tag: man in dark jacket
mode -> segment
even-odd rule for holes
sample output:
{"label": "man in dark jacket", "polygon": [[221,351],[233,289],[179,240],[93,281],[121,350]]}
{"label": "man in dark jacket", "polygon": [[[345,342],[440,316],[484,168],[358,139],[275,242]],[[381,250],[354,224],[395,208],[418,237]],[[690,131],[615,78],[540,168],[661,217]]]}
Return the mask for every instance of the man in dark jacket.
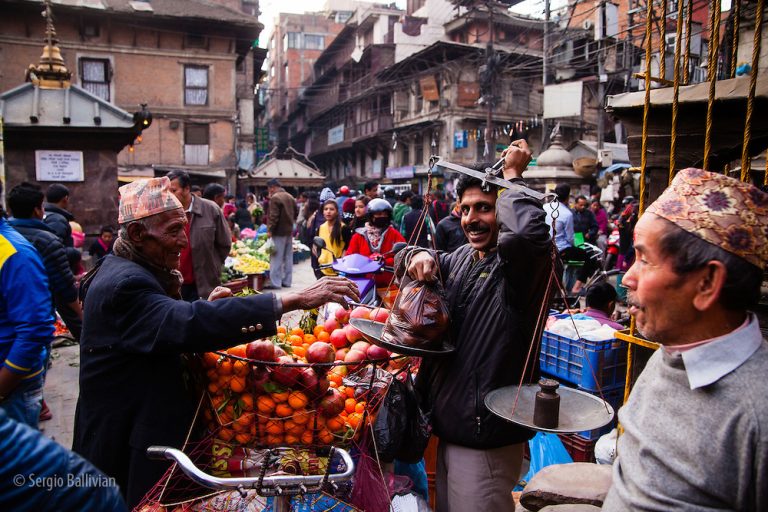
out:
{"label": "man in dark jacket", "polygon": [[467,238],[461,226],[461,216],[459,203],[457,202],[455,207],[451,210],[450,214],[439,222],[436,228],[436,246],[438,250],[450,253],[467,243]]}
{"label": "man in dark jacket", "polygon": [[227,288],[217,288],[207,301],[188,302],[180,300],[180,253],[188,244],[185,232],[186,216],[181,204],[170,191],[170,181],[165,177],[138,181],[121,187],[119,214],[120,231],[111,255],[105,257],[100,266],[87,275],[81,287],[85,317],[80,356],[80,394],[76,412],[73,448],[109,476],[114,477],[126,496],[129,508],[133,509],[168,468],[169,463],[147,460],[146,449],[150,445],[182,446],[192,421],[196,400],[185,386],[182,354],[215,350],[274,335],[282,313],[298,309],[312,309],[330,301],[344,303],[346,299],[359,300],[356,285],[343,277],[326,277],[301,292],[286,293],[279,297],[269,293],[235,298],[224,298],[232,294]]}
{"label": "man in dark jacket", "polygon": [[[411,206],[412,210],[403,217],[402,224],[401,233],[409,244],[431,249],[431,234],[432,228],[431,223],[431,219],[422,217],[424,202],[421,196],[414,196],[411,200]],[[418,232],[417,237],[413,236]]]}
{"label": "man in dark jacket", "polygon": [[595,215],[588,206],[588,201],[585,196],[581,195],[576,198],[573,213],[574,232],[579,232],[583,234],[584,242],[596,245],[598,236],[599,227]]}
{"label": "man in dark jacket", "polygon": [[46,193],[46,201],[44,205],[44,222],[49,226],[62,242],[66,249],[67,257],[73,270],[76,269],[81,259],[81,254],[74,246],[71,226],[69,222],[75,220],[74,216],[68,211],[69,205],[70,192],[68,188],[62,184],[54,183],[47,188]]}
{"label": "man in dark jacket", "polygon": [[189,244],[182,252],[180,268],[184,281],[182,288],[182,297],[189,302],[207,297],[215,287],[220,284],[221,268],[230,251],[232,240],[230,231],[221,209],[214,202],[192,195],[190,176],[184,171],[173,171],[167,175],[171,181],[171,189],[185,210],[188,221],[185,228]]}
{"label": "man in dark jacket", "polygon": [[[483,404],[488,392],[501,387],[518,385],[524,373],[530,381],[538,364],[532,360],[533,368],[526,368],[526,361],[551,270],[551,242],[542,205],[537,201],[512,190],[504,190],[501,194],[492,186],[484,190],[480,180],[462,175],[457,188],[462,216],[462,226],[468,238],[468,244],[449,254],[410,248],[398,254],[397,271],[420,281],[430,281],[443,276],[456,351],[446,358],[423,359],[416,384],[432,409],[434,431],[439,438],[436,480],[437,510],[451,512],[474,510],[514,510],[511,492],[518,480],[524,444],[534,433],[495,416]],[[504,178],[523,184],[520,177],[532,155],[525,141],[514,141],[505,152]]]}
{"label": "man in dark jacket", "polygon": [[271,286],[275,288],[286,287],[291,287],[292,283],[293,259],[293,228],[298,212],[295,199],[283,188],[278,180],[273,179],[268,182],[269,200],[268,218],[267,225],[268,235],[274,243],[274,251],[270,257],[270,276]]}
{"label": "man in dark jacket", "polygon": [[22,183],[11,190],[7,200],[13,216],[8,223],[33,245],[40,255],[48,277],[48,283],[54,305],[57,309],[64,307],[75,315],[67,315],[65,323],[75,339],[79,340],[82,328],[82,310],[78,300],[75,279],[68,262],[64,246],[49,225],[43,222],[43,203],[44,195],[38,186],[28,183]]}

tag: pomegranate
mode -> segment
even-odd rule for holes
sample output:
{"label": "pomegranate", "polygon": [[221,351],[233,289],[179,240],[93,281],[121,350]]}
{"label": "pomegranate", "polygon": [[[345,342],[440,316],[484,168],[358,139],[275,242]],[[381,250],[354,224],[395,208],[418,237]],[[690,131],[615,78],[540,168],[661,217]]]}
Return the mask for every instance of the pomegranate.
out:
{"label": "pomegranate", "polygon": [[273,360],[277,361],[279,357],[287,356],[287,354],[285,350],[279,346],[276,345],[274,348],[275,354],[275,359]]}
{"label": "pomegranate", "polygon": [[276,360],[275,347],[273,342],[269,340],[257,340],[247,344],[246,349],[246,357],[253,360],[271,362]]}
{"label": "pomegranate", "polygon": [[300,373],[300,368],[295,366],[284,366],[287,364],[292,364],[296,362],[289,356],[280,356],[277,361],[282,365],[273,367],[271,375],[272,380],[279,384],[288,387],[293,387],[298,381]]}
{"label": "pomegranate", "polygon": [[309,363],[330,363],[334,361],[334,347],[329,343],[317,341],[311,344],[306,353],[306,358]]}
{"label": "pomegranate", "polygon": [[320,402],[317,408],[319,413],[326,418],[330,418],[338,415],[345,409],[345,400],[341,392],[334,388],[330,388]]}
{"label": "pomegranate", "polygon": [[389,351],[382,347],[375,345],[371,345],[366,352],[366,355],[368,359],[378,360],[382,359],[386,359],[390,357]]}
{"label": "pomegranate", "polygon": [[335,354],[335,360],[338,361],[344,361],[346,356],[349,351],[349,348],[343,348],[338,350],[337,350]]}
{"label": "pomegranate", "polygon": [[[357,363],[365,361],[366,357],[366,354],[357,350],[350,350],[345,357],[345,362],[350,363]],[[360,367],[359,363],[358,365],[351,365],[350,370],[354,371]]]}
{"label": "pomegranate", "polygon": [[327,378],[318,376],[316,372],[311,368],[306,367],[301,369],[299,376],[299,382],[308,395],[312,399],[316,399],[324,396],[329,387],[329,383]]}

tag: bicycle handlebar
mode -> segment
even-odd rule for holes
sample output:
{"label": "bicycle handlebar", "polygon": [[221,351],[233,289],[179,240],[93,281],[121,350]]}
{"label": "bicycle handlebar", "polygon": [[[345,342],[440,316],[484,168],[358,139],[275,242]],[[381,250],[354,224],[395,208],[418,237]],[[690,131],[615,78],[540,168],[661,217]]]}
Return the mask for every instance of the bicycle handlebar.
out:
{"label": "bicycle handlebar", "polygon": [[347,469],[342,473],[306,476],[300,475],[284,475],[249,477],[223,478],[212,476],[199,469],[186,454],[175,448],[160,446],[149,446],[147,450],[147,455],[150,459],[159,460],[167,459],[176,462],[187,476],[192,480],[202,486],[214,489],[236,489],[243,488],[274,489],[276,494],[282,494],[283,490],[281,486],[295,486],[308,487],[321,486],[327,483],[333,484],[351,479],[354,473],[355,465],[349,453],[345,450],[338,448],[332,448],[329,457],[329,468],[334,454],[339,453]]}

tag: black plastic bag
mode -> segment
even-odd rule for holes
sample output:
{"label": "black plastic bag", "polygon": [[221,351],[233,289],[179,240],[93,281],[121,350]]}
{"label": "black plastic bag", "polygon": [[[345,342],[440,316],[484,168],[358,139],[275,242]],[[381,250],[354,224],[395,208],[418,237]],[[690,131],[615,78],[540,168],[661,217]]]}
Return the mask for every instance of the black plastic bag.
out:
{"label": "black plastic bag", "polygon": [[421,460],[431,435],[430,415],[423,411],[410,371],[405,370],[405,383],[398,379],[394,379],[389,388],[374,423],[374,437],[379,457],[382,462],[391,462],[395,459],[407,463],[416,463]]}
{"label": "black plastic bag", "polygon": [[400,461],[413,464],[417,463],[421,460],[426,449],[431,435],[431,418],[429,413],[423,410],[418,392],[415,387],[412,374],[406,371],[406,381],[403,385],[405,389],[405,393],[407,416],[406,429],[399,448],[396,454],[396,459]]}

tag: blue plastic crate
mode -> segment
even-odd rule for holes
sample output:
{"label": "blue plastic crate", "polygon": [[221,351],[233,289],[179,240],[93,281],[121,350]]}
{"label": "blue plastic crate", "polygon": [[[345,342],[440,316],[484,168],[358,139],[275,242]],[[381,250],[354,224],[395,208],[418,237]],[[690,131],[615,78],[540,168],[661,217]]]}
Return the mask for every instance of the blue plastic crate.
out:
{"label": "blue plastic crate", "polygon": [[[595,440],[611,431],[617,424],[617,418],[618,410],[623,403],[624,395],[624,387],[620,386],[609,390],[603,390],[602,395],[605,400],[613,407],[615,415],[612,421],[608,424],[600,428],[589,431],[582,431],[577,434],[588,440]],[[596,392],[591,394],[599,396]]]}
{"label": "blue plastic crate", "polygon": [[576,340],[561,336],[548,331],[543,331],[540,358],[540,367],[541,371],[564,381],[575,385],[589,392],[594,392],[600,389],[610,389],[624,385],[626,374],[627,346],[625,341],[614,339],[599,341],[592,341],[581,339]]}

